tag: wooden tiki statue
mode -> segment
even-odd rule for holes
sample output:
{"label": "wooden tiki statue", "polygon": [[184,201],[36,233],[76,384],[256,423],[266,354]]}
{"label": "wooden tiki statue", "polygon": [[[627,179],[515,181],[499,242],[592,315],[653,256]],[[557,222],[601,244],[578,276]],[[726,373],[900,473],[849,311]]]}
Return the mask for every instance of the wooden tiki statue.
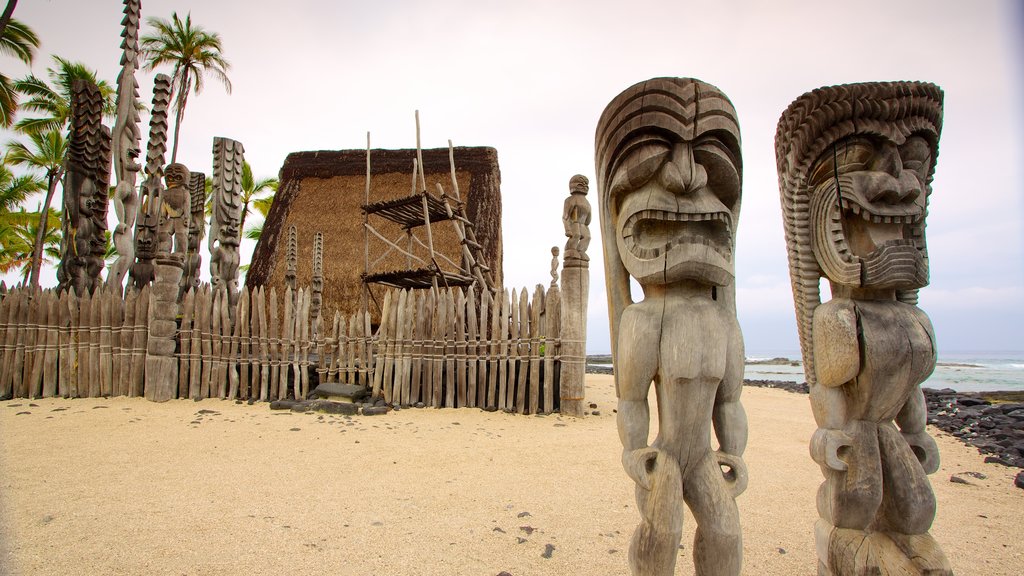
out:
{"label": "wooden tiki statue", "polygon": [[[925,431],[927,411],[920,385],[932,372],[936,357],[933,329],[927,315],[917,307],[917,290],[928,283],[928,261],[925,242],[925,219],[942,121],[942,91],[931,83],[889,82],[825,87],[802,95],[781,115],[776,136],[776,153],[792,284],[806,376],[818,429],[811,440],[811,454],[826,478],[816,496],[820,518],[815,527],[819,574],[951,574],[948,561],[928,532],[937,507],[927,476],[938,469],[939,456],[935,442]],[[830,281],[832,299],[822,304],[819,285],[822,276]]]}
{"label": "wooden tiki statue", "polygon": [[209,239],[211,282],[215,289],[227,289],[232,320],[237,303],[239,258],[240,224],[242,207],[241,195],[242,191],[241,180],[244,157],[244,149],[241,143],[227,138],[215,137],[213,147],[213,189],[212,194],[213,214],[211,220]]}
{"label": "wooden tiki statue", "polygon": [[[739,574],[742,561],[742,543],[736,497],[745,490],[747,475],[742,456],[747,440],[746,417],[740,401],[744,362],[743,341],[735,314],[734,265],[735,231],[739,212],[742,170],[739,126],[733,106],[718,88],[691,78],[658,78],[635,84],[613,99],[602,114],[596,132],[596,168],[618,406],[618,424],[624,468],[634,481],[642,520],[633,537],[628,558],[634,575],[673,575],[682,529],[684,501],[697,521],[693,555],[697,575]],[[659,428],[655,441],[648,447],[650,409],[647,400],[651,382],[657,388]],[[634,303],[629,287],[631,275],[643,288],[643,299]],[[713,432],[721,449],[712,449]]]}

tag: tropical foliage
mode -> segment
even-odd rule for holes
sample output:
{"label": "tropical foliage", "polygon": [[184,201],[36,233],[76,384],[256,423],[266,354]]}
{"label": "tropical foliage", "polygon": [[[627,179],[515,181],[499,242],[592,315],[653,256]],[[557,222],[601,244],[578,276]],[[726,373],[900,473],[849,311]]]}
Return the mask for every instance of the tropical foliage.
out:
{"label": "tropical foliage", "polygon": [[[0,54],[11,56],[27,64],[31,64],[36,50],[39,45],[39,39],[27,25],[15,19],[10,19],[0,35]],[[18,107],[18,94],[10,78],[0,71],[0,127],[9,128],[13,124],[13,120]]]}
{"label": "tropical foliage", "polygon": [[147,23],[155,29],[154,33],[142,37],[140,43],[146,63],[145,68],[149,70],[168,65],[172,67],[172,88],[175,101],[175,123],[171,159],[172,163],[176,161],[180,128],[190,91],[198,95],[204,87],[204,75],[209,74],[221,81],[228,93],[231,93],[231,83],[227,75],[231,64],[223,57],[220,35],[192,24],[189,12],[183,22],[174,11],[170,20],[152,17],[147,19]]}

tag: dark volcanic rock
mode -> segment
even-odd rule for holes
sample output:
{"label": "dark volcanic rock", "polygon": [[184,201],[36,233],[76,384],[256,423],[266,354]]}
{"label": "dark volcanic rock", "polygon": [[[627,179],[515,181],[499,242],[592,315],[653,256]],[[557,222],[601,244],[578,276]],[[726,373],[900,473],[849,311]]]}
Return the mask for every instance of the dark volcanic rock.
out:
{"label": "dark volcanic rock", "polygon": [[1016,487],[1024,489],[1024,471],[1022,471],[1017,474],[1015,478],[1015,482],[1014,482]]}

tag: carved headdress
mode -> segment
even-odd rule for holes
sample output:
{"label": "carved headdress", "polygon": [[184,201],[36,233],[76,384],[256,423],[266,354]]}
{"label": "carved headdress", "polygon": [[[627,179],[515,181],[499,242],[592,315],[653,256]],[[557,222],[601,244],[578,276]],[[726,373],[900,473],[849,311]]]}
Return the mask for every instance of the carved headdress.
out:
{"label": "carved headdress", "polygon": [[[649,143],[656,142],[672,144],[682,142],[692,143],[711,133],[726,147],[725,153],[741,180],[742,174],[739,125],[734,107],[724,93],[714,86],[692,78],[655,78],[632,85],[613,99],[604,110],[597,126],[595,141],[595,158],[609,306],[613,357],[615,353],[619,320],[624,309],[633,302],[630,294],[629,277],[619,249],[613,214],[613,180],[620,168],[631,169],[630,162],[637,162],[632,152]],[[734,283],[717,288],[720,302],[732,310],[736,308]],[[728,250],[735,251],[735,228],[740,204],[738,196],[728,207],[731,212],[731,235]]]}
{"label": "carved headdress", "polygon": [[[932,149],[925,184],[925,199],[930,192],[930,184],[934,170],[943,113],[943,95],[941,89],[931,83],[913,82],[879,82],[825,87],[807,93],[796,99],[780,117],[775,142],[779,183],[793,292],[806,376],[810,384],[815,382],[812,341],[812,322],[814,310],[821,302],[819,283],[824,273],[815,254],[813,211],[840,210],[835,202],[827,208],[816,207],[811,171],[818,160],[831,150],[836,142],[854,135],[881,137],[900,145],[911,135],[921,136]],[[856,257],[843,253],[831,263],[842,274],[859,278],[861,265]],[[923,241],[924,217],[915,223],[914,233],[924,259]],[[897,296],[901,301],[916,302],[917,289],[897,290]]]}

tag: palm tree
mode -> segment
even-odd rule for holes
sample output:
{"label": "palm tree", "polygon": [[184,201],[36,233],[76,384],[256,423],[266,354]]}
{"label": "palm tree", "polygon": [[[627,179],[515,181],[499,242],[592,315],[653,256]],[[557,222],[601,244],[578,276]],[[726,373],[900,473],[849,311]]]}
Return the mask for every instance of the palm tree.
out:
{"label": "palm tree", "polygon": [[227,76],[230,64],[222,55],[221,37],[215,32],[208,32],[201,27],[192,25],[189,12],[183,22],[174,11],[171,20],[149,17],[146,22],[156,30],[154,34],[143,36],[140,45],[146,62],[145,69],[152,70],[159,66],[168,65],[173,66],[172,87],[175,98],[175,123],[171,162],[175,162],[178,147],[180,126],[187,103],[189,91],[193,90],[198,95],[204,87],[204,75],[208,73],[220,80],[230,95],[231,83]]}
{"label": "palm tree", "polygon": [[[0,256],[0,272],[5,274],[13,270],[18,269],[23,281],[28,283],[32,271],[35,247],[41,245],[45,248],[42,253],[48,263],[54,263],[59,257],[60,232],[59,227],[60,217],[56,210],[50,209],[50,218],[40,219],[38,213],[22,211],[11,213],[11,226],[0,226],[3,252]],[[41,235],[38,226],[39,221],[46,221],[46,227]],[[41,237],[41,241],[36,240]]]}
{"label": "palm tree", "polygon": [[115,90],[108,82],[97,78],[97,72],[81,62],[75,62],[53,55],[55,66],[47,69],[49,82],[32,75],[15,82],[15,90],[30,98],[20,105],[23,110],[41,113],[43,116],[36,118],[24,118],[15,125],[16,129],[27,134],[52,130],[65,131],[70,120],[72,85],[75,80],[83,80],[97,85],[104,100],[103,112],[105,116],[110,117],[116,112]]}
{"label": "palm tree", "polygon": [[0,219],[20,205],[31,195],[46,188],[43,182],[37,175],[15,175],[8,167],[8,160],[5,156],[0,162]]}
{"label": "palm tree", "polygon": [[[43,255],[45,236],[49,229],[48,220],[51,214],[50,206],[58,183],[64,175],[64,160],[67,150],[67,142],[59,131],[52,130],[45,132],[36,132],[28,135],[32,144],[31,148],[21,141],[12,141],[8,144],[9,150],[7,158],[10,164],[24,166],[37,173],[41,173],[46,182],[46,195],[42,209],[39,213],[39,222],[34,228],[37,234],[30,270],[29,281],[32,288],[38,285]],[[57,222],[61,221],[58,214]]]}
{"label": "palm tree", "polygon": [[253,240],[258,242],[261,237],[265,221],[275,196],[273,194],[269,196],[255,200],[252,205],[257,212],[263,216],[263,220],[257,224],[254,224],[244,231],[243,236],[244,238]]}
{"label": "palm tree", "polygon": [[[17,58],[27,64],[31,64],[36,50],[39,45],[39,39],[27,25],[15,19],[9,19],[0,35],[0,53]],[[12,125],[14,115],[17,109],[18,95],[8,77],[0,73],[0,126],[8,128]],[[8,5],[8,11],[13,11],[12,1]],[[5,11],[4,15],[9,17],[9,12]]]}

